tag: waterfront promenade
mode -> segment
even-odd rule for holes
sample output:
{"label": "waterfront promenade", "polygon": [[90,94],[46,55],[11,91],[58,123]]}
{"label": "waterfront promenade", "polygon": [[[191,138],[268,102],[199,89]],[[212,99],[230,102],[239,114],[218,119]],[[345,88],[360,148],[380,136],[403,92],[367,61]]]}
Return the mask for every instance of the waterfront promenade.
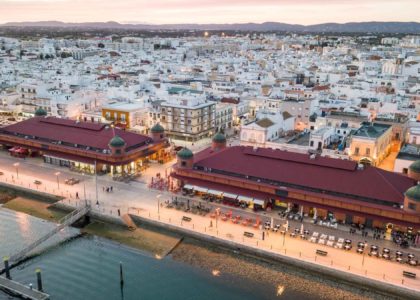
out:
{"label": "waterfront promenade", "polygon": [[[95,182],[94,177],[75,174],[62,168],[47,166],[36,160],[31,162],[19,160],[19,171],[14,165],[14,159],[0,154],[0,169],[4,174],[0,177],[0,181],[22,187],[62,196],[64,197],[63,203],[76,207],[81,205],[84,200],[84,190],[86,190],[86,197],[92,201],[94,212],[117,218],[119,209],[121,215],[127,213],[140,216],[149,220],[173,226],[215,239],[249,247],[268,253],[272,253],[340,271],[346,274],[359,276],[420,292],[420,278],[414,279],[403,277],[402,272],[408,271],[420,274],[420,269],[406,265],[358,254],[354,251],[346,251],[312,243],[296,238],[271,232],[262,240],[262,230],[218,220],[217,225],[214,219],[159,206],[158,202],[162,203],[171,198],[172,194],[148,189],[147,184],[139,182],[135,182],[128,184],[112,181],[109,177],[99,177],[99,205],[95,205]],[[85,181],[73,186],[63,185],[64,178],[80,177]],[[102,187],[113,185],[113,193],[104,192]],[[317,248],[328,252],[327,256],[316,255]],[[244,237],[244,231],[252,232],[255,236],[251,238]],[[184,215],[191,218],[190,222],[181,221]],[[55,173],[58,169],[61,172],[58,183]],[[36,179],[43,182],[40,186],[33,183]],[[81,199],[75,199],[76,191]],[[337,231],[336,237],[340,236],[341,231]],[[322,227],[318,227],[320,232],[324,231]]]}

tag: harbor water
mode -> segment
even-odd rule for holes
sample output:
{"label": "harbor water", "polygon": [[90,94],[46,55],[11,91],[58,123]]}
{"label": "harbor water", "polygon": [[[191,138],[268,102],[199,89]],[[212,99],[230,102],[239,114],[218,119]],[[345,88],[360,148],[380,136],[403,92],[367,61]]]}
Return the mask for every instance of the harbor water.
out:
{"label": "harbor water", "polygon": [[[317,279],[312,282],[310,279],[281,273],[281,269],[277,271],[270,270],[270,279],[260,280],[258,271],[244,276],[225,270],[242,268],[240,263],[234,261],[230,254],[218,253],[213,257],[212,250],[206,249],[202,251],[196,246],[181,245],[179,251],[163,259],[157,259],[153,254],[129,247],[92,235],[77,236],[79,229],[69,227],[61,232],[37,252],[41,253],[11,270],[13,279],[27,285],[31,283],[36,286],[35,270],[40,267],[42,271],[44,290],[54,299],[67,300],[92,299],[243,299],[367,299],[372,297],[349,288],[331,287],[329,282],[323,282]],[[56,225],[50,222],[21,213],[5,209],[0,207],[0,256],[11,255]],[[223,272],[195,263],[190,259],[182,259],[183,255],[203,261],[210,261],[216,259],[225,263]],[[124,284],[120,284],[119,262],[123,264]],[[0,299],[14,299],[0,291]],[[246,271],[251,263],[245,261],[242,266]],[[267,270],[252,263],[256,270]]]}

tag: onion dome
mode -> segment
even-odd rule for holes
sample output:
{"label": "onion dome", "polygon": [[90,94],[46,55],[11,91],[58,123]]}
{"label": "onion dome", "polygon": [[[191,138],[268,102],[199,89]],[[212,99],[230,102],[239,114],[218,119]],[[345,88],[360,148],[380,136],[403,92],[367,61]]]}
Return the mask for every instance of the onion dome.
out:
{"label": "onion dome", "polygon": [[193,156],[193,152],[187,148],[185,147],[183,148],[179,151],[178,150],[177,156],[182,159],[191,159]]}
{"label": "onion dome", "polygon": [[39,107],[40,108],[36,109],[35,114],[35,116],[39,117],[43,116],[47,116],[47,110],[46,112],[43,108]]}
{"label": "onion dome", "polygon": [[151,129],[151,133],[163,133],[164,131],[163,125],[162,127],[159,123],[155,124]]}
{"label": "onion dome", "polygon": [[116,148],[123,147],[126,145],[125,141],[120,137],[117,135],[115,135],[111,140],[109,143],[109,146]]}
{"label": "onion dome", "polygon": [[409,170],[416,173],[420,173],[420,160],[418,160],[414,162],[409,166]]}
{"label": "onion dome", "polygon": [[226,137],[221,133],[219,132],[217,133],[213,136],[212,141],[218,143],[225,143],[226,141]]}
{"label": "onion dome", "polygon": [[405,192],[405,196],[411,200],[413,201],[420,202],[420,186],[418,183],[417,185],[410,188]]}

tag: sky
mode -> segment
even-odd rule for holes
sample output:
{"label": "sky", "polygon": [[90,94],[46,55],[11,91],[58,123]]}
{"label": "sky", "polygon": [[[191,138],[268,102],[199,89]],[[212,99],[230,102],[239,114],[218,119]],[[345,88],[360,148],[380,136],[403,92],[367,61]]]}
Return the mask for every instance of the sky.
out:
{"label": "sky", "polygon": [[91,22],[114,21],[126,23],[167,24],[194,23],[204,24],[211,23],[239,23],[254,22],[259,23],[268,21],[307,25],[328,22],[344,23],[349,22],[376,21],[413,21],[420,22],[420,0],[0,0],[0,23],[26,21],[49,21],[54,20],[68,22]]}

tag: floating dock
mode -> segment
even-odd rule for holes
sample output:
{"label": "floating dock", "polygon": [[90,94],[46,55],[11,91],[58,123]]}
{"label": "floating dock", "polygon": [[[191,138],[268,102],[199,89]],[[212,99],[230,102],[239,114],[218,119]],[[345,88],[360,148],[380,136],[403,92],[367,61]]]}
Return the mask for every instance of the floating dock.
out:
{"label": "floating dock", "polygon": [[50,296],[47,294],[26,286],[18,282],[11,280],[7,279],[4,277],[0,276],[0,289],[3,289],[19,296],[25,299],[36,300],[45,300],[50,299]]}

